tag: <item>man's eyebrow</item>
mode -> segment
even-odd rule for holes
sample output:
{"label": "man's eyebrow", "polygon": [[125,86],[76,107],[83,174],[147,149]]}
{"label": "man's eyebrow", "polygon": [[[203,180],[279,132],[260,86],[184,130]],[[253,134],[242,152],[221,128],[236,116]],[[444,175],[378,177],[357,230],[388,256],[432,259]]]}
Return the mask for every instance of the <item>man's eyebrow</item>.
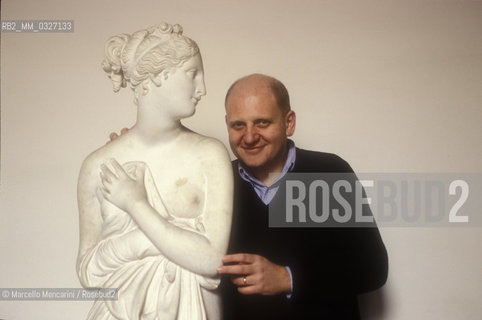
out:
{"label": "man's eyebrow", "polygon": [[242,124],[246,122],[239,120],[231,120],[233,121],[229,121],[230,126],[231,125],[236,124]]}
{"label": "man's eyebrow", "polygon": [[271,119],[267,118],[259,118],[255,120],[254,123],[257,123],[265,121],[267,122],[271,122]]}

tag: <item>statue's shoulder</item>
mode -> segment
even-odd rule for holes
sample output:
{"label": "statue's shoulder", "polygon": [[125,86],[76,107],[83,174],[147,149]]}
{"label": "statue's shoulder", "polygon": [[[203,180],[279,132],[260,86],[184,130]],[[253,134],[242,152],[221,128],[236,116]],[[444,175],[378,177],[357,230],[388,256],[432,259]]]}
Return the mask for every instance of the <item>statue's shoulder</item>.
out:
{"label": "statue's shoulder", "polygon": [[83,161],[80,173],[82,175],[97,175],[100,171],[100,165],[104,163],[108,160],[115,157],[115,150],[117,149],[116,145],[118,144],[117,141],[112,141],[100,147],[89,154]]}
{"label": "statue's shoulder", "polygon": [[209,137],[205,137],[205,139],[200,144],[201,152],[206,153],[210,153],[214,155],[228,159],[230,163],[229,155],[228,151],[224,144],[219,140],[215,138]]}
{"label": "statue's shoulder", "polygon": [[200,146],[202,148],[208,148],[208,150],[211,150],[217,152],[223,152],[221,153],[227,152],[227,150],[224,144],[219,140],[215,138],[211,137],[203,136]]}
{"label": "statue's shoulder", "polygon": [[193,151],[205,152],[208,151],[215,152],[219,152],[223,153],[228,151],[225,146],[220,140],[209,136],[202,135],[195,132],[189,131],[186,135],[187,141]]}
{"label": "statue's shoulder", "polygon": [[200,160],[213,161],[219,161],[231,163],[230,162],[229,154],[224,144],[219,140],[215,138],[207,136],[202,135],[192,132],[189,138],[189,144],[190,146],[186,149],[192,154]]}

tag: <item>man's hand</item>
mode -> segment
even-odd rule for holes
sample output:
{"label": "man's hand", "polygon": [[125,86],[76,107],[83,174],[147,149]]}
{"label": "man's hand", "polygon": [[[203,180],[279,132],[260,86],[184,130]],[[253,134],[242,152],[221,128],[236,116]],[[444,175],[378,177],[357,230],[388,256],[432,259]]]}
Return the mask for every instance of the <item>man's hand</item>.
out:
{"label": "man's hand", "polygon": [[248,295],[252,294],[271,295],[282,293],[289,293],[291,290],[291,281],[290,276],[285,267],[273,263],[261,256],[252,254],[245,254],[241,253],[239,254],[225,255],[222,260],[226,265],[220,266],[217,270],[219,274],[227,274],[231,275],[231,280],[238,288],[238,292]]}
{"label": "man's hand", "polygon": [[113,132],[109,135],[110,141],[107,142],[110,142],[116,139],[121,135],[125,133],[130,129],[126,128],[123,128],[122,130],[121,128],[120,135],[116,134],[118,133]]}

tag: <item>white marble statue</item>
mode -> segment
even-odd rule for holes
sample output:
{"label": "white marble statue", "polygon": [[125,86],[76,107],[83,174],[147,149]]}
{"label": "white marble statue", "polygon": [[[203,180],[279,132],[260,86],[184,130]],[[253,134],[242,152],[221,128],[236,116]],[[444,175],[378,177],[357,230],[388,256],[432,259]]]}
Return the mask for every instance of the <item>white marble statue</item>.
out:
{"label": "white marble statue", "polygon": [[164,23],[156,26],[130,34],[123,34],[110,38],[105,47],[104,69],[112,81],[115,92],[129,84],[133,90],[137,107],[137,120],[134,126],[125,134],[95,151],[86,158],[81,169],[78,185],[78,199],[80,219],[80,242],[77,265],[78,275],[83,287],[118,288],[118,301],[96,301],[89,313],[88,319],[159,319],[218,319],[220,315],[220,297],[216,290],[219,282],[216,271],[227,248],[232,212],[232,172],[228,154],[223,144],[216,140],[190,131],[179,121],[194,114],[197,103],[206,92],[201,58],[197,44],[183,35],[181,26]]}

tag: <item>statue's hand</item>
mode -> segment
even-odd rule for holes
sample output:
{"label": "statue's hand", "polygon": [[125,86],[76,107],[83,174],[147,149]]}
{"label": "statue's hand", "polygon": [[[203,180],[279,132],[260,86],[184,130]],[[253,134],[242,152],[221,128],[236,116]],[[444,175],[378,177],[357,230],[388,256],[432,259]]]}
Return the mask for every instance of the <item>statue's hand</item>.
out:
{"label": "statue's hand", "polygon": [[115,159],[111,159],[110,162],[114,170],[113,171],[105,164],[101,164],[101,172],[102,192],[105,199],[126,212],[131,213],[132,208],[137,204],[144,202],[147,202],[147,195],[144,184],[145,166],[141,165],[137,166],[136,170],[132,174],[131,178],[122,167]]}

